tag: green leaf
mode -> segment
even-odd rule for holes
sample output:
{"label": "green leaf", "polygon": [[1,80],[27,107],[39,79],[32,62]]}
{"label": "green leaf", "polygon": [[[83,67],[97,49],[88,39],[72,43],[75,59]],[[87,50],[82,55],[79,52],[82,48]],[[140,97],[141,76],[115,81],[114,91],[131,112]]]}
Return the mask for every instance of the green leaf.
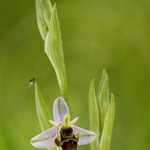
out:
{"label": "green leaf", "polygon": [[92,80],[92,81],[89,88],[89,108],[90,124],[90,130],[96,133],[97,137],[95,141],[90,144],[91,145],[91,149],[94,150],[98,150],[99,148],[98,149],[99,145],[99,114],[97,102],[95,93],[94,84],[94,80]]}
{"label": "green leaf", "polygon": [[45,43],[45,51],[52,65],[53,66],[56,73],[61,94],[62,98],[63,96],[64,98],[70,107],[68,97],[67,85],[67,82],[65,70],[65,66],[64,59],[62,43],[60,27],[57,14],[56,5],[53,6],[50,24],[49,31],[46,38]]}
{"label": "green leaf", "polygon": [[102,132],[104,124],[105,117],[108,110],[109,104],[109,93],[108,80],[108,76],[106,72],[104,71],[106,70],[103,70],[101,79],[98,90],[97,97],[100,115],[100,128],[101,126],[100,131]]}
{"label": "green leaf", "polygon": [[52,10],[52,5],[50,1],[51,0],[41,0],[41,4],[40,2],[42,10],[45,22],[46,22],[47,26],[48,29],[50,25],[51,12]]}
{"label": "green leaf", "polygon": [[48,28],[44,18],[42,9],[40,1],[42,0],[36,0],[36,8],[37,22],[40,33],[44,41],[45,39],[47,34]]}
{"label": "green leaf", "polygon": [[[37,83],[35,81],[35,97],[36,105],[37,115],[39,120],[40,126],[42,130],[43,131],[44,131],[51,127],[51,124],[49,122],[50,119],[52,118],[49,113],[48,109],[44,100],[42,96],[39,88]],[[47,150],[56,150],[56,147],[52,148],[48,148]]]}
{"label": "green leaf", "polygon": [[110,148],[111,139],[113,126],[114,121],[115,109],[115,103],[113,94],[111,94],[111,99],[107,114],[106,115],[105,119],[104,124],[103,130],[100,142],[100,150],[109,150]]}
{"label": "green leaf", "polygon": [[39,88],[37,83],[35,81],[35,94],[36,108],[39,121],[42,131],[46,130],[47,129],[50,127],[50,123],[49,122],[50,118],[51,118],[47,107],[42,96]]}
{"label": "green leaf", "polygon": [[37,22],[40,33],[43,39],[44,41],[45,39],[49,28],[51,15],[52,5],[50,1],[48,0],[36,0],[36,8]]}

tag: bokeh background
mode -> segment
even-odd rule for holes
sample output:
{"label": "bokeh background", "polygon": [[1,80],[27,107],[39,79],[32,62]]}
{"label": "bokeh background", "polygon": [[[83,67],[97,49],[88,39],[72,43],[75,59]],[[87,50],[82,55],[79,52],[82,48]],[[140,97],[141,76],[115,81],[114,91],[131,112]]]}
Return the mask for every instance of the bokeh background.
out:
{"label": "bokeh background", "polygon": [[[112,0],[52,0],[52,4],[56,1],[61,28],[66,68],[73,118],[77,116],[80,118],[76,125],[89,129],[88,98],[88,90],[91,80],[95,78],[95,89],[97,89],[101,76],[102,70],[105,68],[109,76],[109,82],[110,92],[114,94],[116,105],[116,110],[114,127],[111,146],[111,150],[149,150],[150,148],[150,56],[150,1],[146,0]],[[36,148],[32,147],[29,142],[31,138],[41,132],[36,113],[34,93],[34,87],[29,88],[29,82],[30,78],[35,77],[51,114],[53,102],[60,94],[55,73],[44,51],[43,44],[44,44],[37,27],[35,11],[35,0],[0,0],[0,146],[2,150],[35,150]],[[89,145],[79,146],[79,150],[90,150]]]}

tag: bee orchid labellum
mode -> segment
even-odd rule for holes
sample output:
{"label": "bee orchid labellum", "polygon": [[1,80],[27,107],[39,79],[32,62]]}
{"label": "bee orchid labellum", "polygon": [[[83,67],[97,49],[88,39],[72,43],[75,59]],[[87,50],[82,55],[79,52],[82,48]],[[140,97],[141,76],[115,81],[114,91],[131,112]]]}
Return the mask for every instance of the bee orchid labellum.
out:
{"label": "bee orchid labellum", "polygon": [[62,147],[63,150],[77,150],[78,140],[79,142],[80,133],[73,134],[73,129],[71,124],[70,123],[70,117],[71,119],[70,115],[66,114],[64,117],[64,122],[59,128],[59,134],[57,134],[54,140],[54,143],[58,146]]}

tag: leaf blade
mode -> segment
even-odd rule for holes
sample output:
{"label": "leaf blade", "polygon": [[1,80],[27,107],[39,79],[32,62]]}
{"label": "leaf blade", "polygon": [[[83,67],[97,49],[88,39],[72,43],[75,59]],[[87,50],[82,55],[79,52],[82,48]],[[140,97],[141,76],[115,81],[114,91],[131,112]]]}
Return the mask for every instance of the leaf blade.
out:
{"label": "leaf blade", "polygon": [[43,97],[42,96],[39,88],[37,83],[35,81],[35,95],[36,107],[38,118],[40,125],[40,126],[42,130],[43,131],[49,128],[50,127],[50,123],[49,122],[50,118],[51,118],[47,107],[45,102],[44,101]]}
{"label": "leaf blade", "polygon": [[111,99],[107,114],[106,115],[104,123],[104,126],[100,142],[100,150],[109,150],[110,148],[111,139],[113,126],[115,113],[115,103],[113,94],[111,94]]}
{"label": "leaf blade", "polygon": [[44,19],[46,24],[47,24],[47,28],[49,28],[51,15],[52,5],[50,1],[51,0],[41,0],[41,6],[43,14]]}
{"label": "leaf blade", "polygon": [[47,33],[48,28],[44,18],[43,11],[42,9],[40,0],[36,0],[36,9],[37,23],[39,30],[40,33],[42,38],[44,39],[42,40],[45,40]]}
{"label": "leaf blade", "polygon": [[99,112],[97,102],[95,91],[94,86],[94,80],[92,80],[90,84],[89,91],[89,108],[90,124],[90,130],[96,133],[97,137],[96,137],[95,141],[90,144],[91,145],[91,149],[94,150],[98,149],[99,145],[99,133],[100,135],[99,130]]}
{"label": "leaf blade", "polygon": [[107,113],[109,105],[109,91],[108,80],[108,76],[106,72],[104,71],[106,70],[103,70],[101,79],[99,85],[97,95],[98,104],[100,112],[100,131],[102,132],[104,124],[105,117]]}
{"label": "leaf blade", "polygon": [[70,106],[68,98],[67,82],[65,68],[64,56],[63,51],[61,35],[60,27],[57,14],[56,5],[54,5],[52,11],[50,25],[49,30],[50,30],[47,35],[45,42],[45,52],[47,55],[52,65],[53,66],[56,73],[61,94],[62,98],[63,96],[64,98],[69,106]]}

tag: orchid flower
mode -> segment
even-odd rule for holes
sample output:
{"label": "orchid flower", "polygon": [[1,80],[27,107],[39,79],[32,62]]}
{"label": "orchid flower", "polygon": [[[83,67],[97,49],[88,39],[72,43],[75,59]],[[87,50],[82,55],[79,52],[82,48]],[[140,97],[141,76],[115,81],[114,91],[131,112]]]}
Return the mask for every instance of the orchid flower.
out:
{"label": "orchid flower", "polygon": [[68,147],[70,146],[70,149],[77,149],[77,145],[82,145],[90,143],[95,140],[96,136],[96,135],[94,132],[83,129],[74,125],[75,123],[78,119],[78,117],[70,121],[71,116],[69,114],[69,109],[65,101],[61,96],[54,101],[53,109],[53,113],[54,121],[50,120],[50,124],[51,122],[54,126],[51,128],[43,132],[36,136],[31,139],[31,143],[34,147],[39,148],[51,148],[57,146],[62,147],[63,150],[69,149]]}

